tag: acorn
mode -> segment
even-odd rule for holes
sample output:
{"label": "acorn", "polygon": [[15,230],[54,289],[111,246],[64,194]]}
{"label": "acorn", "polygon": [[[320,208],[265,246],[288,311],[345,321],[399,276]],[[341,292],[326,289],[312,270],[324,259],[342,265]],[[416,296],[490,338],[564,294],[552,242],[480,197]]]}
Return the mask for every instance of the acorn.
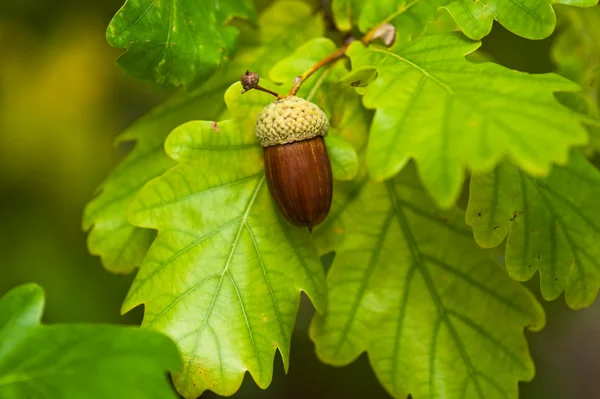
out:
{"label": "acorn", "polygon": [[327,134],[329,125],[326,115],[317,105],[296,96],[291,96],[274,101],[265,107],[258,117],[255,132],[264,149],[264,161],[267,183],[272,197],[287,221],[297,226],[307,227],[311,232],[313,227],[323,222],[329,212],[332,200],[333,184],[331,164],[324,138]]}

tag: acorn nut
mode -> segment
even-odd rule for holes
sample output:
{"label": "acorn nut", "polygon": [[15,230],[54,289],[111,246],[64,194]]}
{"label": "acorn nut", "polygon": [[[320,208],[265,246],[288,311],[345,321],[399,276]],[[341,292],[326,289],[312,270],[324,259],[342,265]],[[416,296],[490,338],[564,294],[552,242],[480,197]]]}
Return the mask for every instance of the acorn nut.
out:
{"label": "acorn nut", "polygon": [[273,199],[286,219],[294,225],[311,228],[323,222],[328,213],[332,202],[333,184],[331,165],[324,139],[328,132],[329,123],[325,113],[316,105],[294,95],[273,102],[265,107],[258,117],[255,132],[264,148],[264,160],[267,183]]}

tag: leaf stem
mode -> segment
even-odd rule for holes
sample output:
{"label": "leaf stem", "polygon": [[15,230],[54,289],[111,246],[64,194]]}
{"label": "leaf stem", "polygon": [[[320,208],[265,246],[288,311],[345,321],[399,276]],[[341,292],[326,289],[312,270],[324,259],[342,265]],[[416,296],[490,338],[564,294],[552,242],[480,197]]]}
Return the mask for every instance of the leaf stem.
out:
{"label": "leaf stem", "polygon": [[338,60],[344,56],[349,45],[345,45],[345,46],[338,49],[321,60],[315,64],[308,70],[299,76],[294,79],[294,83],[291,89],[288,94],[288,96],[294,96],[299,90],[302,84],[311,76],[320,69],[326,65],[330,63]]}
{"label": "leaf stem", "polygon": [[[343,47],[339,48],[315,64],[309,69],[301,75],[297,76],[294,80],[294,83],[287,96],[294,96],[299,90],[302,84],[311,76],[316,72],[323,67],[340,59],[345,56],[347,50],[352,42],[347,42]],[[390,26],[393,30],[393,34],[395,35],[395,29],[385,21],[380,24],[372,28],[360,41],[365,45],[366,45],[377,39],[382,38],[381,34],[382,30],[386,30],[389,32]]]}
{"label": "leaf stem", "polygon": [[331,70],[331,69],[333,65],[330,65],[318,79],[308,95],[307,94],[306,101],[311,101],[311,100],[316,93],[319,88]]}

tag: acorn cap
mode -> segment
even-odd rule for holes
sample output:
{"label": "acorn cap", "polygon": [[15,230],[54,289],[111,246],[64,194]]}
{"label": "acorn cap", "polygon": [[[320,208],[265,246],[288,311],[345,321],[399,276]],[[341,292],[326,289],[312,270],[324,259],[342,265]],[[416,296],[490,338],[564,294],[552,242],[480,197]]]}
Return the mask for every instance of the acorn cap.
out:
{"label": "acorn cap", "polygon": [[265,107],[258,117],[255,132],[263,147],[286,144],[309,139],[319,136],[327,136],[329,124],[325,114],[317,105],[296,96],[289,97],[277,100]]}

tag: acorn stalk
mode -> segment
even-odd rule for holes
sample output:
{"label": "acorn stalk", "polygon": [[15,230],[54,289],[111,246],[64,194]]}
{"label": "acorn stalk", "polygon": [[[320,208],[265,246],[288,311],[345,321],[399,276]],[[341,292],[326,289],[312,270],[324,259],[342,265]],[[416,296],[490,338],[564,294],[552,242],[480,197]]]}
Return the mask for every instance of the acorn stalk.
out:
{"label": "acorn stalk", "polygon": [[325,220],[331,206],[333,187],[332,170],[326,145],[323,137],[327,135],[329,125],[327,117],[317,105],[295,96],[290,96],[275,101],[264,108],[257,119],[256,134],[264,148],[264,159],[266,178],[270,192],[277,206],[289,223],[299,226],[311,229]]}

